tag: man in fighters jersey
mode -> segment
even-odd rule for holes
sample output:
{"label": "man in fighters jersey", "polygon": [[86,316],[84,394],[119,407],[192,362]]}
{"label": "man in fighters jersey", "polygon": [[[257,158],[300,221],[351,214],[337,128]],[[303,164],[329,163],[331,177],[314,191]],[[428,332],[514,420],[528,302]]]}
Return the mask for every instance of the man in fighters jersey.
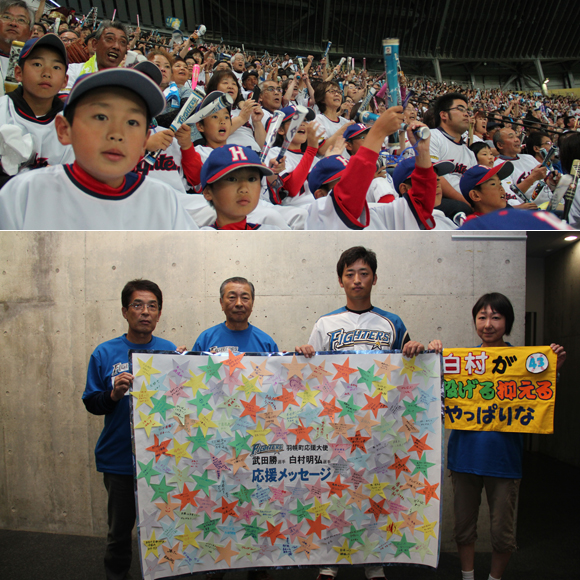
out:
{"label": "man in fighters jersey", "polygon": [[[339,283],[346,295],[346,306],[323,316],[316,322],[307,345],[296,347],[296,352],[310,358],[318,351],[363,350],[401,350],[405,356],[412,357],[424,351],[424,346],[419,342],[411,341],[407,329],[399,316],[372,306],[371,299],[372,288],[377,282],[377,259],[374,251],[358,246],[344,251],[337,264],[337,272]],[[381,565],[366,565],[364,570],[368,580],[386,578]],[[332,580],[338,574],[338,567],[328,566],[320,569],[318,580]]]}
{"label": "man in fighters jersey", "polygon": [[358,246],[344,251],[337,264],[337,273],[340,286],[344,289],[347,302],[345,306],[322,317],[316,322],[307,345],[297,347],[295,351],[307,356],[313,356],[316,351],[365,350],[401,350],[405,356],[411,357],[424,351],[424,347],[421,343],[410,340],[407,330],[400,317],[372,306],[371,299],[372,288],[377,282],[377,263],[376,254],[371,250]]}

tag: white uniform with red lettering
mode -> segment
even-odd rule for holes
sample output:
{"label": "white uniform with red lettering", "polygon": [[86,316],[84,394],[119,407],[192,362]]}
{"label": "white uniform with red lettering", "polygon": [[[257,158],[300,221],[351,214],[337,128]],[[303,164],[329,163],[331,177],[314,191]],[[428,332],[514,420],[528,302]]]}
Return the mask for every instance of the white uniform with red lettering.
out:
{"label": "white uniform with red lettering", "polygon": [[0,229],[31,230],[193,230],[199,229],[179,202],[176,190],[160,181],[134,173],[127,174],[122,190],[112,194],[96,191],[90,190],[79,181],[72,165],[58,165],[20,174],[11,179],[0,191]]}
{"label": "white uniform with red lettering", "polygon": [[460,193],[459,182],[463,174],[469,169],[477,164],[477,160],[474,153],[470,150],[462,139],[458,143],[440,127],[431,131],[430,152],[432,163],[436,163],[442,161],[449,161],[453,162],[455,166],[453,172],[444,177],[450,185]]}
{"label": "white uniform with red lettering", "polygon": [[[514,167],[512,174],[503,180],[502,184],[506,193],[506,198],[509,204],[513,206],[519,205],[523,203],[511,190],[511,186],[515,184],[517,186],[530,175],[531,171],[540,164],[532,155],[526,154],[520,154],[514,158],[510,158],[501,156],[495,161],[494,166],[504,163],[506,161],[510,161]],[[540,192],[533,203],[540,204],[549,200],[551,196],[551,192],[546,185]],[[530,200],[538,181],[535,181],[529,189],[523,194]]]}
{"label": "white uniform with red lettering", "polygon": [[40,121],[36,118],[27,116],[25,112],[17,109],[13,100],[7,95],[0,98],[0,126],[7,124],[15,125],[21,128],[23,134],[31,134],[33,141],[33,149],[36,155],[34,161],[27,164],[28,168],[37,168],[74,162],[75,157],[71,146],[61,145],[57,137],[54,120],[46,121]]}

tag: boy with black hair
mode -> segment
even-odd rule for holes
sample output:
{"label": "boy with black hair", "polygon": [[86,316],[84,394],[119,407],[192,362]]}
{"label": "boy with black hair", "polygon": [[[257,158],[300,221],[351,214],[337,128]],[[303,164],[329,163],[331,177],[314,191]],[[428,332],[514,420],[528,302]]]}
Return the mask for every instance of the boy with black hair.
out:
{"label": "boy with black hair", "polygon": [[180,204],[175,190],[162,182],[132,172],[145,150],[151,118],[162,111],[166,100],[160,90],[148,76],[136,70],[117,68],[83,76],[75,83],[64,110],[64,116],[57,116],[55,120],[58,139],[62,145],[72,145],[76,161],[70,165],[48,167],[23,174],[12,180],[0,191],[0,228],[5,229],[198,229],[191,218]]}
{"label": "boy with black hair", "polygon": [[460,182],[460,188],[465,199],[473,208],[473,213],[467,217],[465,222],[475,218],[507,207],[507,196],[502,184],[502,180],[506,179],[513,171],[513,167],[512,163],[508,161],[491,168],[479,165],[472,168],[465,172]]}
{"label": "boy with black hair", "polygon": [[281,229],[275,226],[248,223],[246,217],[255,210],[260,200],[261,178],[273,175],[273,171],[263,165],[258,156],[251,148],[234,145],[227,145],[213,150],[202,167],[201,176],[201,183],[204,197],[216,211],[217,217],[211,228],[222,230],[236,230]]}
{"label": "boy with black hair", "polygon": [[[12,92],[0,98],[0,126],[13,125],[20,128],[23,135],[32,135],[34,157],[25,164],[30,169],[71,162],[74,158],[72,147],[59,144],[55,129],[55,117],[63,108],[63,104],[57,95],[67,84],[67,54],[63,43],[55,34],[47,34],[42,37],[29,40],[22,49],[15,71],[15,77],[21,84]],[[0,184],[4,185],[14,173],[15,167],[9,168],[5,166],[0,176]]]}

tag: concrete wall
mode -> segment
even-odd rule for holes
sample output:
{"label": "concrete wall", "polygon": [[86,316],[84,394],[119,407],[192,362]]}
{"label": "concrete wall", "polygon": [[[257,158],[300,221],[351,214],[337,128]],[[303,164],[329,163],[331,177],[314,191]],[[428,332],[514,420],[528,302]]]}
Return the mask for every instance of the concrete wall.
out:
{"label": "concrete wall", "polygon": [[[0,233],[0,366],[3,380],[0,395],[0,528],[94,535],[106,534],[105,494],[101,475],[96,473],[93,452],[104,418],[88,415],[81,400],[89,356],[98,344],[127,331],[121,313],[120,294],[125,282],[139,276],[159,282],[166,302],[156,334],[190,348],[200,331],[223,320],[218,301],[219,284],[226,278],[238,274],[254,281],[257,294],[252,322],[273,336],[282,350],[290,350],[307,340],[317,317],[344,304],[343,293],[336,280],[335,265],[342,250],[361,243],[377,251],[379,263],[377,284],[372,303],[401,315],[414,339],[427,343],[430,339],[441,338],[447,346],[476,344],[477,339],[471,323],[471,308],[478,296],[489,291],[500,291],[511,297],[517,314],[511,341],[523,345],[525,300],[525,238],[515,233],[512,239],[454,240],[450,233],[400,232],[229,233],[225,232],[156,233]],[[444,495],[443,549],[453,549],[450,526],[451,512],[449,483],[446,477]],[[480,537],[485,538],[487,526],[483,520]]]}

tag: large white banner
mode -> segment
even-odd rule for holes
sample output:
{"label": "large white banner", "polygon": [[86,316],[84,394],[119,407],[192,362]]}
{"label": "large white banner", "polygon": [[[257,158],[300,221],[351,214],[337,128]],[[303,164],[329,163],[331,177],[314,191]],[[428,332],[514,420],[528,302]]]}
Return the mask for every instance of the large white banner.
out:
{"label": "large white banner", "polygon": [[139,542],[145,578],[162,578],[200,571],[299,565],[410,563],[437,567],[439,548],[441,477],[442,468],[440,355],[424,354],[410,360],[399,354],[379,351],[317,355],[310,359],[292,354],[256,355],[225,353],[202,355],[132,351],[132,371],[135,376],[132,395]]}

